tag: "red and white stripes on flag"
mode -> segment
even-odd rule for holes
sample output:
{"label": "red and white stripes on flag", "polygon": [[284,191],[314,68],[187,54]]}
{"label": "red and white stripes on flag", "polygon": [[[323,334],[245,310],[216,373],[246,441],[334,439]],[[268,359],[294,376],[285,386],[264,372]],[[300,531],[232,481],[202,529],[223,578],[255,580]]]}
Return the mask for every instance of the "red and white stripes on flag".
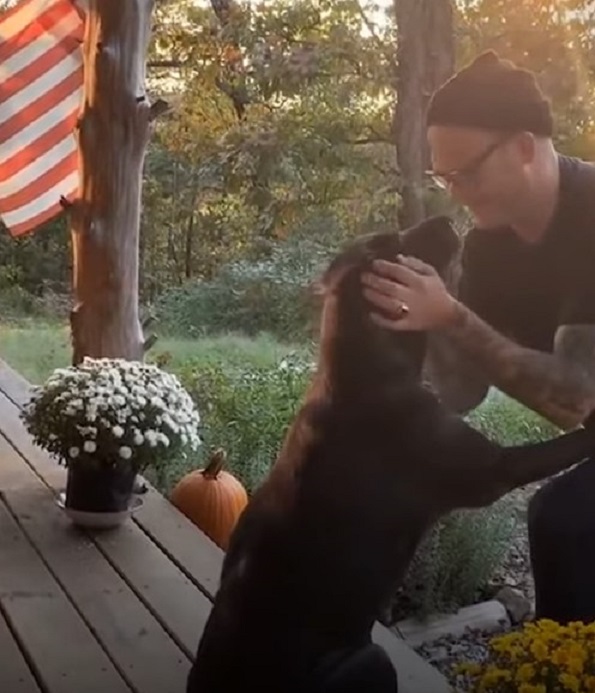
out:
{"label": "red and white stripes on flag", "polygon": [[0,17],[0,217],[12,235],[17,236],[32,231],[61,212],[60,197],[72,200],[77,194],[79,182],[77,149],[74,133],[82,99],[83,76],[82,45],[84,34],[84,16],[80,2],[69,0],[22,0]]}

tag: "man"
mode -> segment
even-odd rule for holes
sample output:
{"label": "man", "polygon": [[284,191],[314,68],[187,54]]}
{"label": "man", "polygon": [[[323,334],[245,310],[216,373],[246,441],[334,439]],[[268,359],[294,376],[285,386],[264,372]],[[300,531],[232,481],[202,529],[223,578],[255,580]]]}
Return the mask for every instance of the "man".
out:
{"label": "man", "polygon": [[[492,51],[483,54],[444,84],[432,97],[427,120],[434,175],[447,187],[454,200],[467,207],[474,218],[474,227],[465,238],[456,299],[432,269],[413,258],[399,258],[396,263],[377,262],[373,272],[363,277],[365,295],[378,310],[372,317],[380,324],[392,330],[428,330],[430,334],[430,373],[441,399],[461,413],[478,406],[492,384],[561,427],[568,430],[581,424],[595,407],[595,166],[558,154],[552,142],[553,123],[550,107],[532,74],[502,60]],[[528,518],[531,558],[536,587],[536,616],[561,620],[595,620],[595,462],[588,461],[551,480],[531,498]]]}

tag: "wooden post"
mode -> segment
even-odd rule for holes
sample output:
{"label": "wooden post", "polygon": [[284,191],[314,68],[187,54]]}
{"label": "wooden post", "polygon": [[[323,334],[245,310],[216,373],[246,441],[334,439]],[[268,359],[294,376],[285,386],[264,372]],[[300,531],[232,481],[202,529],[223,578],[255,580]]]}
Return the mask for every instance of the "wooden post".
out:
{"label": "wooden post", "polygon": [[145,94],[145,76],[146,56],[150,34],[153,0],[90,0],[84,45],[84,103],[78,129],[81,181],[79,199],[70,207],[73,250],[73,279],[75,303],[71,316],[73,363],[79,363],[85,356],[142,359],[144,340],[139,318],[138,274],[139,270],[139,236],[143,163],[150,133],[150,122],[163,105],[161,101],[151,107]]}

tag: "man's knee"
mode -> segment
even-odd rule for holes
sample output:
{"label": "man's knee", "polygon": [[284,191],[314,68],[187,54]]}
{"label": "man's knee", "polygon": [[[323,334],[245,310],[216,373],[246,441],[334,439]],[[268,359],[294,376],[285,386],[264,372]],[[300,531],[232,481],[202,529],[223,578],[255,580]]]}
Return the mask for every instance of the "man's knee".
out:
{"label": "man's knee", "polygon": [[530,532],[539,532],[544,531],[548,533],[559,532],[563,533],[577,526],[584,526],[585,520],[592,517],[595,522],[595,514],[592,510],[595,496],[595,461],[585,461],[571,470],[548,481],[532,496],[528,504],[527,522]]}
{"label": "man's knee", "polygon": [[379,645],[371,644],[352,652],[347,656],[341,658],[331,666],[327,665],[325,673],[318,677],[316,691],[320,693],[398,693],[397,674],[386,652]]}
{"label": "man's knee", "polygon": [[544,534],[550,536],[554,533],[563,531],[568,525],[569,516],[565,511],[565,507],[567,503],[563,496],[565,494],[560,494],[551,481],[549,484],[541,488],[530,498],[527,510],[527,524],[530,537],[538,537]]}
{"label": "man's knee", "polygon": [[538,530],[546,526],[554,524],[556,521],[555,516],[559,510],[555,501],[555,494],[552,494],[552,490],[550,486],[546,485],[537,490],[530,499],[527,508],[527,522],[529,530]]}

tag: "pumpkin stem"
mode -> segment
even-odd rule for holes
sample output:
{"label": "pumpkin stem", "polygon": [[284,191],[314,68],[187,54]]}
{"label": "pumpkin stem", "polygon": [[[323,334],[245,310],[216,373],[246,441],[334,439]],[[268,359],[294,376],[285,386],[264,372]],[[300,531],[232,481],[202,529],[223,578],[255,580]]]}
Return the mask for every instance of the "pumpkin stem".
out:
{"label": "pumpkin stem", "polygon": [[227,456],[225,450],[221,448],[217,448],[212,454],[206,467],[203,472],[203,476],[208,479],[216,479],[225,464]]}

